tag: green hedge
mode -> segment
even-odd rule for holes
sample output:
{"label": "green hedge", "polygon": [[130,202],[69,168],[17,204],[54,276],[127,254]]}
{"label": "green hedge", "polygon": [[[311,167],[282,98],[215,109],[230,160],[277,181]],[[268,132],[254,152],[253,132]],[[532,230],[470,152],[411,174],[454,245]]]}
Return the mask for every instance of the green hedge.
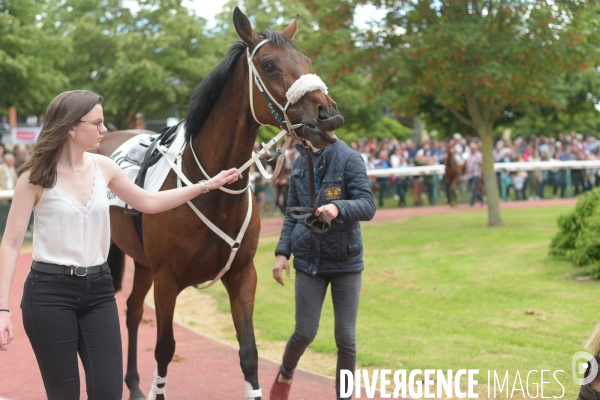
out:
{"label": "green hedge", "polygon": [[600,188],[598,188],[586,193],[579,197],[575,210],[568,214],[560,216],[558,220],[558,226],[560,230],[552,240],[550,247],[550,255],[555,256],[562,256],[568,258],[575,266],[582,267],[587,267],[588,272],[596,279],[600,279]]}

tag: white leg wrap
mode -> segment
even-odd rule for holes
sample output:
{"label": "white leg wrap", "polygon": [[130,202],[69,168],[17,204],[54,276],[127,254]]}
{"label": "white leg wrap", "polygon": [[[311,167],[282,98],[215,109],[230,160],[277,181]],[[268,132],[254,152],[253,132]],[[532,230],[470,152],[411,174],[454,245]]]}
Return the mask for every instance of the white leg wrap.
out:
{"label": "white leg wrap", "polygon": [[163,395],[165,400],[167,399],[166,394],[166,385],[161,388],[156,387],[160,384],[166,384],[166,381],[167,377],[162,377],[158,376],[157,368],[154,373],[154,380],[151,386],[150,392],[149,393],[147,397],[148,400],[156,400],[156,396],[159,395]]}
{"label": "white leg wrap", "polygon": [[262,399],[262,392],[260,388],[255,390],[254,390],[252,386],[249,382],[245,381],[245,399],[254,399],[257,397],[261,397]]}

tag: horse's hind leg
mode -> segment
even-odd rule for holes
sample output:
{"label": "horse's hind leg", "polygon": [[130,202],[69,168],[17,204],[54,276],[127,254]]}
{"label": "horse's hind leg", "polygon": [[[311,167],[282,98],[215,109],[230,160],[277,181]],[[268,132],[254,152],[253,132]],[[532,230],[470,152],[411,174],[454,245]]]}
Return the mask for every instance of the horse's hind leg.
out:
{"label": "horse's hind leg", "polygon": [[258,380],[258,354],[256,345],[252,320],[257,279],[254,265],[251,261],[238,275],[227,274],[221,279],[228,292],[230,300],[232,316],[240,348],[239,352],[240,364],[246,383],[246,399],[261,400],[260,388]]}
{"label": "horse's hind leg", "polygon": [[142,319],[144,299],[152,284],[152,273],[151,269],[135,262],[135,271],[132,291],[127,301],[127,308],[126,323],[128,330],[128,354],[127,367],[125,381],[130,391],[130,399],[145,399],[144,395],[141,391],[139,385],[139,375],[137,367],[137,347],[138,331],[139,325]]}

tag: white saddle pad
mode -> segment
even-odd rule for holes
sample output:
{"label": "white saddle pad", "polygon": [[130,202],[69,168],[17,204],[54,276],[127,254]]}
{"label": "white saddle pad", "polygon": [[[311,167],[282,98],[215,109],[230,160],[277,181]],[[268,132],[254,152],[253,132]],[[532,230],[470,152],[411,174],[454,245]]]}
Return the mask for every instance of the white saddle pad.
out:
{"label": "white saddle pad", "polygon": [[[141,166],[125,157],[129,151],[143,140],[150,136],[146,134],[140,134],[133,137],[121,145],[110,157],[118,164],[132,182],[135,182]],[[158,192],[163,184],[171,168],[167,160],[162,156],[158,162],[149,168],[146,174],[144,189],[150,192]],[[178,151],[183,148],[185,141],[185,124],[180,124],[175,138],[169,148],[172,151]],[[107,196],[111,206],[125,207],[125,202],[119,198],[111,191],[107,188]],[[171,161],[175,162],[175,156],[168,153],[166,157],[171,157]]]}

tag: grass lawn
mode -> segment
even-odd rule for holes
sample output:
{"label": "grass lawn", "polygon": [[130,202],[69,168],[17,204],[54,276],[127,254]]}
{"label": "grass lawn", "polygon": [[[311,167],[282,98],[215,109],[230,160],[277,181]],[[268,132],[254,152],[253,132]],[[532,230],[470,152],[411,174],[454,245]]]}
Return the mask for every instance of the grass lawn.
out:
{"label": "grass lawn", "polygon": [[[525,385],[525,377],[530,370],[564,370],[556,375],[566,390],[565,398],[574,398],[579,390],[571,378],[571,360],[600,318],[600,283],[575,279],[581,272],[566,261],[547,257],[549,241],[556,231],[556,218],[571,207],[546,207],[537,209],[502,210],[504,227],[492,229],[486,227],[486,211],[418,217],[393,222],[364,224],[365,262],[357,331],[359,367],[397,369],[439,369],[444,370],[479,369],[480,392],[487,397],[487,370],[496,370],[499,376],[508,371],[511,388],[518,369]],[[277,237],[266,237],[261,240],[255,261],[259,278],[254,319],[258,340],[280,342],[288,340],[294,325],[293,276],[283,288],[274,282],[271,274]],[[311,346],[314,351],[335,356],[336,349],[333,337],[333,313],[329,296],[325,304],[318,336]],[[229,313],[228,297],[220,286],[208,292],[217,300],[219,312]],[[547,372],[544,396],[561,396],[562,389]],[[540,383],[540,375],[534,373],[530,379],[534,382]]]}

